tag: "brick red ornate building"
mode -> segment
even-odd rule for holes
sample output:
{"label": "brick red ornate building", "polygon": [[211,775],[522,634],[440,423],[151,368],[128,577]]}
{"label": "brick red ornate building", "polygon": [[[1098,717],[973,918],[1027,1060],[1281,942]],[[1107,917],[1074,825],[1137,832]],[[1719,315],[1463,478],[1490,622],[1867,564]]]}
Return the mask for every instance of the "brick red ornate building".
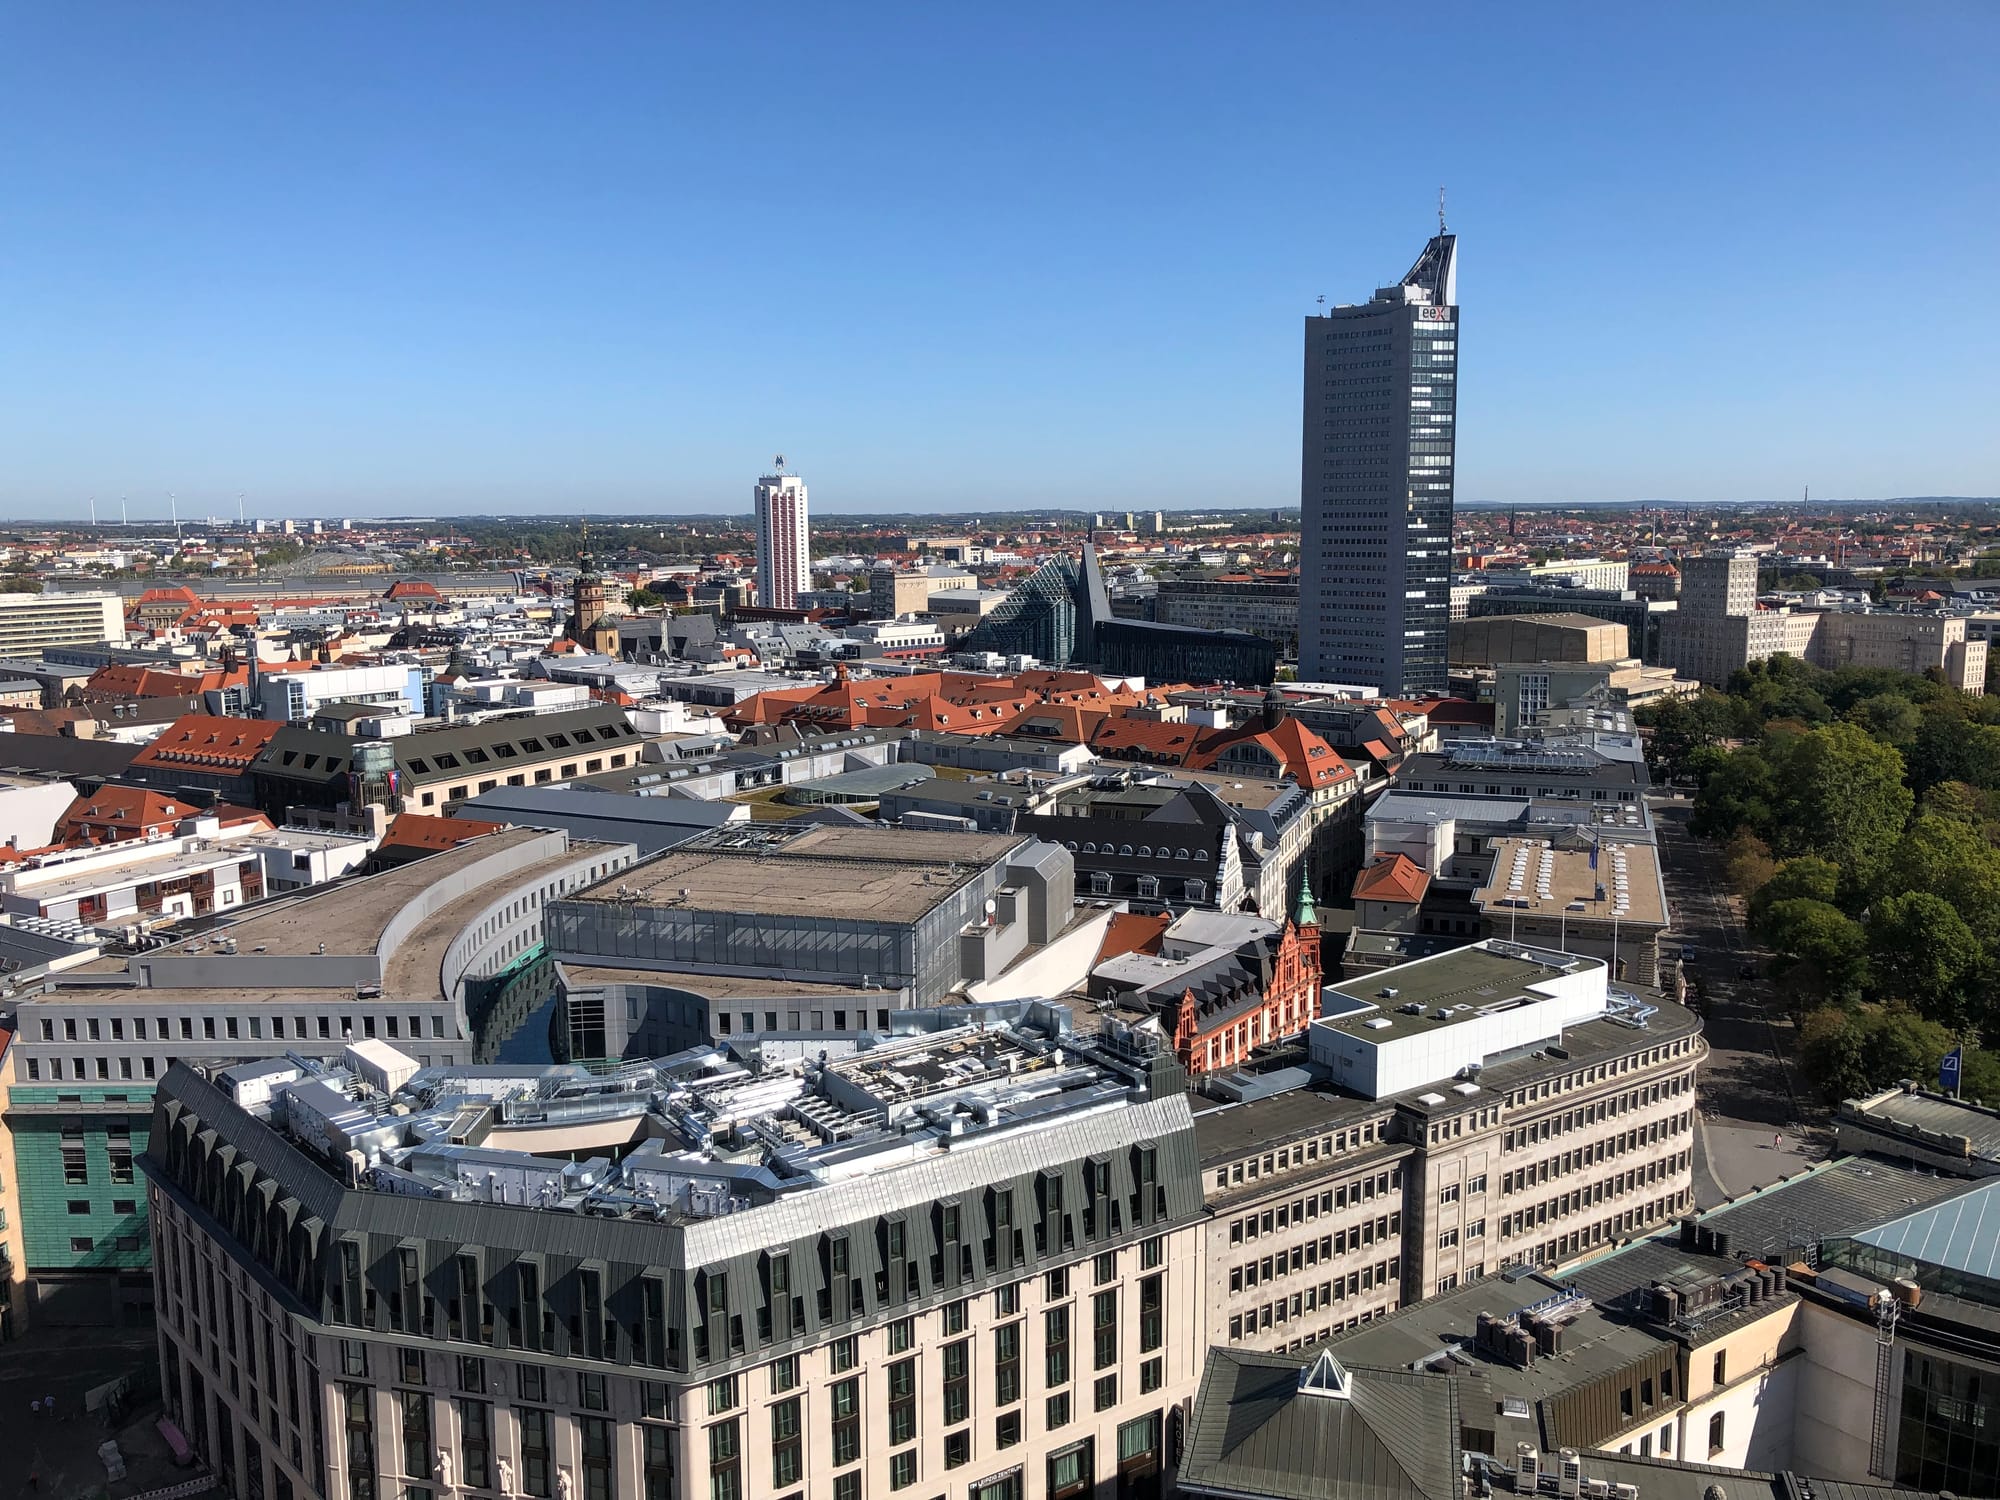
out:
{"label": "brick red ornate building", "polygon": [[1321,978],[1320,931],[1309,883],[1303,886],[1296,916],[1278,932],[1250,939],[1219,963],[1209,964],[1184,988],[1171,1026],[1174,1050],[1191,1077],[1231,1068],[1244,1063],[1255,1049],[1303,1030],[1318,1013]]}

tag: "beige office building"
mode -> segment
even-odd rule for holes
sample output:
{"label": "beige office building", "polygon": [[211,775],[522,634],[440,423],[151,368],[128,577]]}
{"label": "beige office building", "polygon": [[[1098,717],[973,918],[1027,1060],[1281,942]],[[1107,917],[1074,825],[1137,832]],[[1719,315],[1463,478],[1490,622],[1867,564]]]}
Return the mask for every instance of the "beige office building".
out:
{"label": "beige office building", "polygon": [[1478,616],[1450,623],[1450,662],[1456,666],[1496,666],[1503,663],[1532,662],[1615,662],[1629,655],[1627,627],[1576,613]]}
{"label": "beige office building", "polygon": [[1257,1081],[1224,1081],[1194,1117],[1209,1215],[1204,1274],[1209,1342],[1291,1350],[1374,1320],[1405,1304],[1518,1265],[1553,1266],[1657,1227],[1691,1207],[1695,1073],[1707,1051],[1694,1016],[1671,1001],[1643,1005],[1609,990],[1605,966],[1592,958],[1486,941],[1324,989],[1326,1016],[1308,1029],[1307,1052],[1315,1082],[1256,1097]]}
{"label": "beige office building", "polygon": [[1928,614],[1842,611],[1821,614],[1810,657],[1814,664],[1831,669],[1846,666],[1888,669],[1917,674],[1932,670],[1941,671],[1949,684],[1971,694],[1984,694],[1989,642],[1970,637],[1967,618]]}
{"label": "beige office building", "polygon": [[880,565],[869,571],[870,616],[877,620],[893,619],[903,615],[929,612],[931,595],[941,592],[976,589],[976,578],[970,571],[941,567],[929,567],[906,571]]}

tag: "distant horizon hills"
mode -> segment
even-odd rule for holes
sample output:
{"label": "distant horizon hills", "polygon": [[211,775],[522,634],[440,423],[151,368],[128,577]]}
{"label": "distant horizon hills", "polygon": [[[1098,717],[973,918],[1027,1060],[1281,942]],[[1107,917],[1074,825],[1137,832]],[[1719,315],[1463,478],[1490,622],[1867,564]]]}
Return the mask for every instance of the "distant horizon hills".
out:
{"label": "distant horizon hills", "polygon": [[[1582,502],[1550,500],[1524,501],[1467,500],[1457,503],[1456,510],[1486,513],[1529,511],[1579,514],[1666,511],[1731,512],[1793,508],[1809,513],[1907,508],[1952,508],[2000,506],[2000,496],[1923,496],[1862,498],[1695,500],[1655,499]],[[485,526],[579,525],[584,520],[608,528],[707,523],[744,528],[752,526],[752,512],[744,511],[575,512],[478,512],[365,515],[350,511],[324,511],[248,518],[273,523],[342,519],[369,526],[448,526],[467,523]],[[1094,514],[1123,515],[1125,509],[1019,508],[974,508],[957,511],[822,511],[814,518],[842,528],[891,523],[914,534],[923,530],[948,531],[962,520],[1085,528]],[[24,516],[0,518],[0,528],[102,533],[105,537],[155,535],[176,528],[168,517],[147,517],[126,521]],[[1281,517],[1296,521],[1300,507],[1248,505],[1174,508],[1151,505],[1130,512],[1135,516],[1154,513],[1191,520]],[[177,521],[180,533],[236,532],[245,524],[228,517],[184,516]],[[313,541],[312,532],[292,533],[291,541]],[[339,539],[340,530],[320,533],[320,541]],[[286,538],[281,531],[263,533],[274,540]]]}

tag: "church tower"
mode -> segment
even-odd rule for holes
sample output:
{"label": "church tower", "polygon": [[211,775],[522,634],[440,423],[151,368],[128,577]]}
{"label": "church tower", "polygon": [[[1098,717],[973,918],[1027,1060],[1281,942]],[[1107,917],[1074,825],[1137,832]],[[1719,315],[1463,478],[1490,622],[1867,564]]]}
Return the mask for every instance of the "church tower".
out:
{"label": "church tower", "polygon": [[580,569],[572,588],[572,611],[567,630],[568,636],[586,651],[616,659],[620,653],[620,638],[617,620],[607,612],[606,583],[597,570],[588,548],[588,529],[585,521],[579,563]]}

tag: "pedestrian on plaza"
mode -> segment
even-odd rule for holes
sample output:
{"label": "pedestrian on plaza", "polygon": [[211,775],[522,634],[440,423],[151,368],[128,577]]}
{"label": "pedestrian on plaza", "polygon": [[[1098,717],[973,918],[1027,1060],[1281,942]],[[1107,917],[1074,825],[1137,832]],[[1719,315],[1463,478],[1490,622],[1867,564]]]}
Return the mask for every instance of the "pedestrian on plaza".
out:
{"label": "pedestrian on plaza", "polygon": [[41,1415],[42,1407],[42,1403],[39,1399],[31,1401],[31,1414],[37,1418]]}
{"label": "pedestrian on plaza", "polygon": [[1774,1150],[1782,1149],[1783,1143],[1783,1138],[1782,1133],[1774,1133],[1773,1143],[1772,1144]]}

